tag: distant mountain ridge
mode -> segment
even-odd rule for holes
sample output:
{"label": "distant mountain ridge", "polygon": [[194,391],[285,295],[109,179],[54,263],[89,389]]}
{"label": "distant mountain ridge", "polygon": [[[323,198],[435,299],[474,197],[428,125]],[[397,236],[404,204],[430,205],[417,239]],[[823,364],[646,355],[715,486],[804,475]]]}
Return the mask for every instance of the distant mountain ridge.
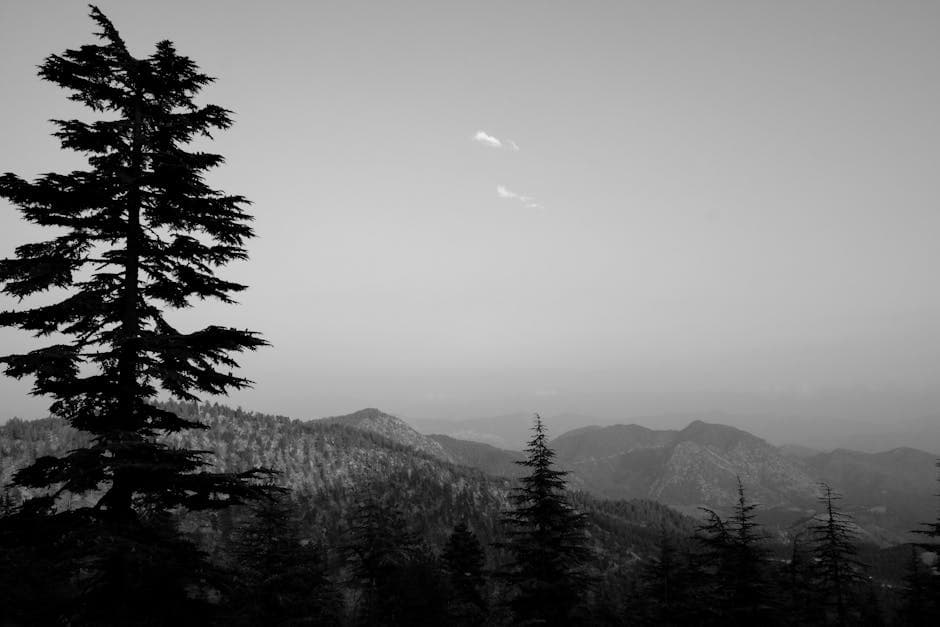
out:
{"label": "distant mountain ridge", "polygon": [[[596,417],[567,413],[542,415],[554,435],[591,428],[632,424],[650,426],[655,430],[679,430],[695,420],[735,427],[758,436],[776,446],[808,447],[818,451],[828,451],[840,448],[865,452],[877,452],[903,447],[911,447],[940,456],[940,415],[935,415],[878,422],[840,418],[752,414],[744,415],[715,412],[696,412],[624,417],[611,415]],[[406,418],[407,422],[424,434],[442,434],[457,438],[482,442],[506,449],[522,448],[530,435],[531,413],[515,413],[492,417],[454,420]]]}
{"label": "distant mountain ridge", "polygon": [[[588,426],[566,432],[551,440],[559,468],[570,470],[570,486],[609,499],[654,499],[695,516],[701,506],[727,512],[737,498],[737,478],[742,480],[748,499],[759,504],[762,520],[783,531],[811,517],[818,509],[818,483],[824,480],[845,496],[844,504],[873,541],[885,544],[904,541],[920,521],[933,519],[937,489],[933,455],[914,449],[897,449],[877,454],[839,450],[827,453],[802,449],[794,456],[792,447],[775,447],[759,437],[734,427],[695,420],[680,430],[654,430],[638,425]],[[514,476],[504,470],[509,460],[523,458],[522,452],[502,451],[484,444],[461,442],[447,436],[433,436],[461,463],[477,467],[489,473]]]}
{"label": "distant mountain ridge", "polygon": [[797,463],[763,440],[736,428],[699,421],[694,421],[680,431],[657,431],[636,425],[617,425],[563,434],[553,441],[561,465],[568,464],[578,485],[608,498],[653,498],[672,505],[690,506],[729,507],[737,497],[737,477],[742,478],[751,499],[771,507],[797,502],[802,505],[812,502],[816,482]]}

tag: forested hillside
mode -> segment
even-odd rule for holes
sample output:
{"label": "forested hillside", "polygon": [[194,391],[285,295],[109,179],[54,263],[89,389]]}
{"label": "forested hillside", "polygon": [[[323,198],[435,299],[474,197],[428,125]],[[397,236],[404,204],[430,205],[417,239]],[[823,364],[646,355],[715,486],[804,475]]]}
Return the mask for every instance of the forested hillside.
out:
{"label": "forested hillside", "polygon": [[[511,471],[515,477],[523,473],[505,451],[490,450],[500,461],[491,475],[471,466],[466,455],[461,457],[462,465],[444,460],[458,457],[434,440],[418,434],[398,419],[373,409],[324,420],[302,421],[221,406],[170,402],[163,407],[206,424],[208,428],[170,436],[164,440],[172,446],[212,451],[215,469],[228,472],[263,467],[276,471],[275,483],[290,490],[308,520],[333,538],[342,535],[351,508],[365,490],[377,490],[401,506],[422,535],[439,544],[457,521],[470,520],[485,540],[495,540],[499,513],[508,506],[507,496],[512,484],[499,470]],[[662,526],[681,535],[693,529],[691,521],[652,501],[613,507],[585,494],[578,501],[603,524],[597,536],[613,543],[610,549],[635,554],[646,554],[653,548]],[[40,455],[61,453],[86,441],[60,420],[46,419],[39,421],[13,420],[0,428],[0,465],[5,483],[20,468]],[[381,422],[394,440],[376,431],[375,422]],[[611,531],[620,523],[625,529]],[[476,450],[474,442],[466,448]]]}

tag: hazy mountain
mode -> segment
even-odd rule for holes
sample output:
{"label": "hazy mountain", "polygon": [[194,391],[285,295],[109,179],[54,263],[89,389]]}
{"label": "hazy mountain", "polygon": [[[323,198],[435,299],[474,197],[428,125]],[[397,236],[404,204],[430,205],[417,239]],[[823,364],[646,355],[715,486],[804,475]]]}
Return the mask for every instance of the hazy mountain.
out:
{"label": "hazy mountain", "polygon": [[525,469],[515,462],[524,459],[524,453],[502,449],[484,443],[459,439],[445,435],[435,434],[428,437],[440,444],[457,463],[479,469],[490,475],[502,477],[518,477],[525,474]]}
{"label": "hazy mountain", "polygon": [[[521,450],[532,436],[533,413],[515,413],[492,417],[456,420],[445,420],[414,418],[406,418],[407,422],[422,434],[438,434],[447,435],[457,439],[485,443],[498,448],[513,450]],[[566,413],[544,416],[545,424],[549,426],[549,434],[560,434],[587,425],[597,424],[598,419],[579,414]]]}
{"label": "hazy mountain", "polygon": [[786,444],[779,447],[779,450],[786,456],[800,459],[804,459],[818,455],[823,452],[818,449],[796,444]]}
{"label": "hazy mountain", "polygon": [[575,460],[605,458],[638,449],[661,447],[671,442],[675,435],[676,431],[658,431],[637,425],[616,425],[605,427],[589,426],[564,433],[552,440],[552,446],[560,458],[567,460]]}
{"label": "hazy mountain", "polygon": [[[820,451],[827,451],[841,448],[866,452],[877,452],[902,447],[910,447],[940,455],[940,416],[926,416],[916,419],[871,420],[810,416],[759,414],[740,414],[716,412],[698,412],[628,416],[606,415],[593,417],[574,413],[542,415],[552,436],[585,428],[630,424],[642,425],[655,430],[678,430],[696,420],[731,426],[755,435],[777,446],[794,445]],[[521,449],[530,436],[532,413],[517,413],[493,417],[458,420],[406,419],[417,431],[425,434],[438,433],[461,439],[483,442],[504,449]]]}
{"label": "hazy mountain", "polygon": [[[559,467],[570,470],[570,485],[596,495],[611,499],[652,498],[694,515],[701,505],[726,512],[737,498],[737,477],[743,481],[748,499],[760,504],[761,519],[776,529],[798,528],[818,512],[818,482],[825,481],[846,496],[842,506],[857,519],[867,538],[880,543],[900,542],[919,522],[932,519],[937,500],[932,496],[937,490],[932,454],[912,449],[900,449],[876,454],[841,450],[825,453],[801,447],[776,447],[744,430],[695,420],[682,430],[654,430],[638,425],[586,426],[564,433],[551,441]],[[522,453],[497,449],[484,444],[464,442],[445,436],[434,436],[459,462],[496,474],[511,475],[512,460],[524,457]]]}
{"label": "hazy mountain", "polygon": [[938,491],[936,460],[932,454],[911,448],[900,448],[880,453],[868,453],[841,449],[807,458],[806,463],[812,475],[830,484],[842,494],[844,505],[852,511],[861,526],[879,539],[891,539],[896,531],[916,528],[919,523],[934,520],[938,501],[935,495]]}
{"label": "hazy mountain", "polygon": [[811,503],[815,489],[815,482],[798,463],[784,456],[777,448],[746,432],[727,426],[694,421],[681,431],[656,431],[633,425],[584,429],[562,435],[552,442],[559,454],[559,463],[572,469],[574,481],[585,489],[610,498],[653,498],[672,505],[724,508],[733,504],[736,498],[738,476],[743,481],[750,498],[768,507]]}
{"label": "hazy mountain", "polygon": [[392,441],[415,449],[437,458],[450,462],[456,461],[438,442],[419,433],[401,419],[373,408],[368,408],[344,416],[324,418],[316,422],[323,424],[339,424],[375,433],[387,438]]}

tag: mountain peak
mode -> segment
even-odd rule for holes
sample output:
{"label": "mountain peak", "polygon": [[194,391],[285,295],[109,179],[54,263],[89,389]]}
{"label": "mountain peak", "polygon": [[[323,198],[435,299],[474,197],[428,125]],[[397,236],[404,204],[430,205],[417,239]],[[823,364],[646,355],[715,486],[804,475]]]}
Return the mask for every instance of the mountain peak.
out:
{"label": "mountain peak", "polygon": [[453,458],[443,447],[440,443],[419,433],[399,417],[386,413],[376,408],[366,408],[347,415],[322,418],[322,422],[339,424],[358,429],[375,433],[391,440],[448,462],[454,462]]}
{"label": "mountain peak", "polygon": [[342,416],[327,418],[331,420],[349,423],[366,421],[385,420],[391,419],[394,420],[401,420],[394,416],[386,413],[376,408],[366,408],[354,412],[350,414]]}
{"label": "mountain peak", "polygon": [[761,439],[745,431],[730,426],[714,423],[708,423],[701,420],[695,420],[677,434],[677,441],[692,441],[702,445],[726,448],[743,441],[755,443],[759,442],[764,443]]}

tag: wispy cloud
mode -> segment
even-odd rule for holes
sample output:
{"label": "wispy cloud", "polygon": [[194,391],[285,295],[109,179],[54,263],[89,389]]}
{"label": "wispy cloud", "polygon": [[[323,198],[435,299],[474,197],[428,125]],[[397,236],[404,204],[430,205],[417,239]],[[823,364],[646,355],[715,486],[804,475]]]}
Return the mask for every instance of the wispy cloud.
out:
{"label": "wispy cloud", "polygon": [[498,198],[520,201],[526,208],[541,208],[541,205],[535,201],[533,197],[517,193],[509,189],[503,185],[497,185],[496,190]]}
{"label": "wispy cloud", "polygon": [[511,140],[502,140],[489,134],[482,130],[478,130],[472,138],[475,142],[483,145],[499,149],[504,149],[512,151],[520,151],[518,144]]}

